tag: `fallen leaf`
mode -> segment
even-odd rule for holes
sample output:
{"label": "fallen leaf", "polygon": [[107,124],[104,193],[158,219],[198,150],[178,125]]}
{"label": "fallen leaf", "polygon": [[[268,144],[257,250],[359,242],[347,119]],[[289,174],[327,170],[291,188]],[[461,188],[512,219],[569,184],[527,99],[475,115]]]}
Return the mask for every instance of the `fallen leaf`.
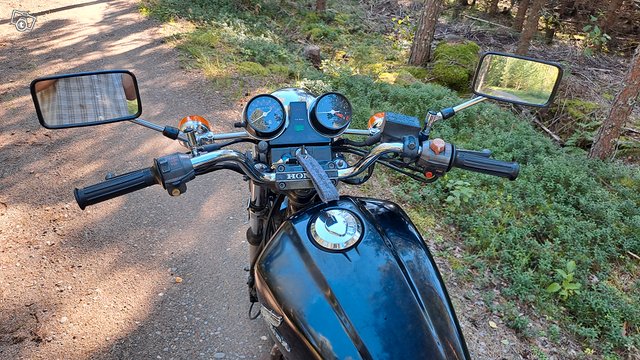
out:
{"label": "fallen leaf", "polygon": [[497,328],[497,324],[495,322],[491,321],[489,321],[489,326],[492,328]]}
{"label": "fallen leaf", "polygon": [[507,339],[503,339],[502,341],[501,339],[501,343],[505,345],[509,345],[509,341]]}
{"label": "fallen leaf", "polygon": [[184,280],[180,277],[176,277],[175,280],[176,283],[180,283]]}

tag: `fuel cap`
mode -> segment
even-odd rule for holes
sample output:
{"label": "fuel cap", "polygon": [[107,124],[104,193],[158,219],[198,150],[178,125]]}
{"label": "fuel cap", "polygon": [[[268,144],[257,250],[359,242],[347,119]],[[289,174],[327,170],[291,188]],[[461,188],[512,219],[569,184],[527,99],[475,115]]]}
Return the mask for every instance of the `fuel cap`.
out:
{"label": "fuel cap", "polygon": [[361,238],[363,231],[362,221],[351,211],[344,209],[329,209],[320,211],[320,213],[309,225],[312,238],[320,247],[330,250],[345,250],[357,243]]}

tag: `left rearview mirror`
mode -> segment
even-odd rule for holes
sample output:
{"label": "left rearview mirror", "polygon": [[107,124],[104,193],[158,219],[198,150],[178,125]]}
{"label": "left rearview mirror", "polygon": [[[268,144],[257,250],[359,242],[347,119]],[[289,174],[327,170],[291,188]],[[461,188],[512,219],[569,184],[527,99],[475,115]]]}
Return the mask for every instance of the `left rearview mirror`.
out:
{"label": "left rearview mirror", "polygon": [[52,76],[37,79],[32,82],[30,87],[33,100],[40,123],[46,128],[53,129],[95,125],[135,119],[141,115],[142,109],[136,78],[132,73],[124,70],[114,70]]}
{"label": "left rearview mirror", "polygon": [[515,55],[496,53],[485,53],[481,59],[473,84],[473,92],[478,95],[492,99],[511,103],[541,107],[546,107],[551,103],[557,91],[562,75],[562,69],[558,64]]}

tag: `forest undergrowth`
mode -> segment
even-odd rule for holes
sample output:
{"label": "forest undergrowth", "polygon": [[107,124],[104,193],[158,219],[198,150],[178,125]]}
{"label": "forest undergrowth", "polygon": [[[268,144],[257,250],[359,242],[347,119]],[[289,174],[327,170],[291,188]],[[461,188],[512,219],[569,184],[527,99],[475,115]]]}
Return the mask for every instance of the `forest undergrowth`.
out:
{"label": "forest undergrowth", "polygon": [[[535,43],[531,51],[535,57],[561,61],[568,75],[554,107],[537,113],[517,107],[483,103],[435,126],[432,134],[466,149],[492,149],[495,158],[520,162],[522,174],[513,182],[469,172],[453,171],[430,186],[385,173],[395,198],[407,206],[416,223],[431,223],[434,218],[454,227],[464,252],[453,268],[461,278],[487,289],[486,304],[523,338],[535,339],[543,337],[553,344],[562,332],[572,335],[581,346],[580,357],[626,358],[640,354],[640,172],[635,161],[638,149],[632,138],[621,147],[620,158],[632,163],[592,161],[586,155],[598,112],[606,112],[608,94],[615,94],[615,83],[608,82],[599,89],[585,89],[586,84],[615,78],[620,73],[620,58],[604,55],[588,58],[569,41],[549,47]],[[435,49],[434,62],[426,68],[406,66],[414,26],[415,7],[392,8],[387,1],[346,1],[320,15],[314,12],[311,2],[264,0],[202,0],[187,2],[175,0],[146,0],[140,10],[179,29],[166,39],[183,51],[185,66],[200,69],[211,81],[213,87],[230,89],[235,101],[247,101],[245,94],[272,91],[279,87],[295,85],[320,93],[332,90],[344,93],[352,102],[355,127],[365,127],[370,116],[379,111],[391,111],[424,118],[428,110],[452,106],[471,96],[468,91],[480,51],[509,50],[518,35],[466,19],[451,22],[446,12],[437,29],[436,40],[444,42]],[[319,45],[323,59],[317,69],[303,55],[305,45]],[[534,117],[561,140],[555,140],[537,127]],[[492,294],[497,285],[504,302],[496,307]],[[547,350],[531,344],[537,357],[544,358]]]}

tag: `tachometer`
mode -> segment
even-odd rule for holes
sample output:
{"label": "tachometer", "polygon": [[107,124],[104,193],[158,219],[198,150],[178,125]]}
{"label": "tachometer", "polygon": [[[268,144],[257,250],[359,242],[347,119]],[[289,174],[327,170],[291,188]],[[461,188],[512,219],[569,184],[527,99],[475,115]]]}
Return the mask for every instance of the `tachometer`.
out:
{"label": "tachometer", "polygon": [[315,103],[311,113],[311,123],[316,130],[327,136],[336,136],[341,134],[348,126],[351,120],[352,114],[352,108],[350,103],[344,95],[334,92],[323,94],[318,98]]}
{"label": "tachometer", "polygon": [[247,132],[252,135],[260,139],[268,140],[276,137],[281,134],[285,127],[286,117],[285,109],[281,102],[275,96],[264,94],[252,98],[247,104],[243,112],[243,116]]}

